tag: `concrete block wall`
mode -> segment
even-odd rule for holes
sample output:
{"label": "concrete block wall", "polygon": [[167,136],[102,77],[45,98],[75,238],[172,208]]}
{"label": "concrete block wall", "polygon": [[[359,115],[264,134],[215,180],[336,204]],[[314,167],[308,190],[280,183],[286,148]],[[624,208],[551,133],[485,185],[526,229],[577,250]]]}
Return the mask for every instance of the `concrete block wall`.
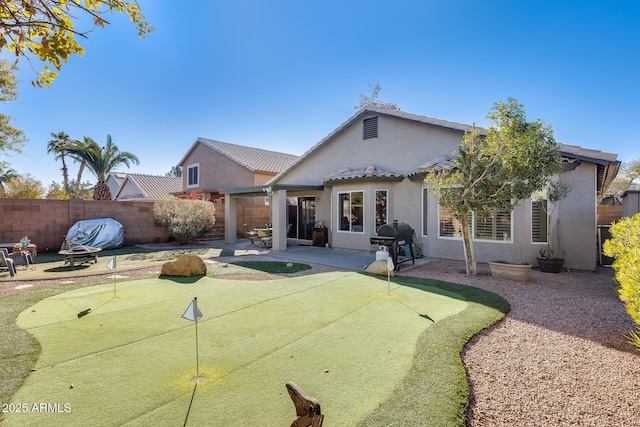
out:
{"label": "concrete block wall", "polygon": [[0,203],[0,243],[18,242],[22,237],[27,236],[37,245],[39,252],[57,252],[60,247],[69,228],[76,222],[81,220],[103,218],[112,218],[121,223],[124,230],[124,245],[130,245],[142,243],[157,243],[169,241],[166,227],[154,225],[153,201],[109,201],[75,200],[19,199],[9,199],[1,198]]}

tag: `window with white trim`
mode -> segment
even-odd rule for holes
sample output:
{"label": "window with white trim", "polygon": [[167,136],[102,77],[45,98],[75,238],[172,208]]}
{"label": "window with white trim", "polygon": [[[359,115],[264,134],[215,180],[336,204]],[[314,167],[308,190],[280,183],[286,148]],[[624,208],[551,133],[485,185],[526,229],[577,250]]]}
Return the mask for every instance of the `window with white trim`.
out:
{"label": "window with white trim", "polygon": [[187,187],[195,187],[199,186],[199,164],[192,164],[194,165],[189,165],[187,168]]}
{"label": "window with white trim", "polygon": [[439,209],[439,237],[445,237],[462,238],[462,230],[460,221],[451,214],[447,208],[440,206]]}
{"label": "window with white trim", "polygon": [[548,228],[547,201],[546,199],[540,199],[538,200],[532,200],[531,205],[531,238],[534,243],[547,243]]}
{"label": "window with white trim", "polygon": [[426,236],[428,231],[428,188],[423,188],[422,193],[422,235]]}
{"label": "window with white trim", "polygon": [[364,191],[354,191],[350,192],[342,192],[338,193],[338,217],[339,231],[354,232],[362,233],[364,231],[363,227],[364,221],[364,207],[363,203],[364,195]]}
{"label": "window with white trim", "polygon": [[375,195],[375,215],[376,219],[375,228],[375,232],[377,233],[380,227],[388,223],[388,194],[387,190],[376,190]]}
{"label": "window with white trim", "polygon": [[483,216],[474,213],[474,220],[473,224],[474,234],[474,239],[480,240],[511,241],[511,237],[512,211],[497,211]]}

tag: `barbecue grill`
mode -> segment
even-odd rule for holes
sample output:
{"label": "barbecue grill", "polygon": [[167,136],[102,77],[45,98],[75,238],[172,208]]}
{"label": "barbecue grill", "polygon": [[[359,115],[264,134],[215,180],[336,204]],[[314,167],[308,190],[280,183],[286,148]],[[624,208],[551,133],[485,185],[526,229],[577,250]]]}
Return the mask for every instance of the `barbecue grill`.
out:
{"label": "barbecue grill", "polygon": [[399,264],[411,260],[415,265],[415,250],[413,244],[414,229],[406,223],[400,223],[395,219],[392,224],[387,224],[380,227],[378,231],[378,236],[370,238],[370,243],[374,245],[381,245],[389,248],[389,252],[397,272],[399,270]]}

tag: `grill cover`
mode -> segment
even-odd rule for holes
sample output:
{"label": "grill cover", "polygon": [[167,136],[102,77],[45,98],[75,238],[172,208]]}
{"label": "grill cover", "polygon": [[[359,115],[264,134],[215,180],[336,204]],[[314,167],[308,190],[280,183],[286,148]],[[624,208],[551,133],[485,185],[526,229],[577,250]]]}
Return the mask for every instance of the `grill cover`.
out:
{"label": "grill cover", "polygon": [[111,218],[99,218],[101,219],[84,220],[76,222],[68,231],[66,238],[62,245],[62,251],[78,245],[83,245],[105,249],[119,248],[123,242],[123,226],[117,221]]}

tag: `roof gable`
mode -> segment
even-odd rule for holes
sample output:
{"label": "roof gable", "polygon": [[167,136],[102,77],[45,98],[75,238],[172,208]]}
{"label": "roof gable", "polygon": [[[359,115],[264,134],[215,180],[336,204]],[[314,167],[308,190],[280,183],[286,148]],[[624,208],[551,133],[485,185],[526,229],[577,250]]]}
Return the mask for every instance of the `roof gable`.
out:
{"label": "roof gable", "polygon": [[[127,174],[125,179],[114,199],[149,198],[161,198],[170,197],[172,193],[182,192],[182,178],[140,174]],[[133,191],[137,193],[120,196],[126,188],[134,187]]]}
{"label": "roof gable", "polygon": [[292,164],[297,161],[299,157],[294,155],[285,153],[228,143],[204,138],[198,138],[190,148],[179,163],[181,166],[186,160],[186,159],[199,143],[215,151],[248,169],[253,172],[279,173],[286,169]]}
{"label": "roof gable", "polygon": [[[357,111],[344,122],[306,152],[294,163],[288,168],[274,178],[271,182],[276,183],[288,173],[324,146],[329,143],[348,128],[359,121],[362,117],[368,114],[374,114],[380,116],[387,116],[409,121],[425,125],[438,127],[458,132],[462,135],[465,131],[469,131],[473,129],[473,125],[463,124],[404,112],[397,110],[392,110],[371,106],[365,106]],[[484,134],[486,129],[481,128],[475,128]]]}

